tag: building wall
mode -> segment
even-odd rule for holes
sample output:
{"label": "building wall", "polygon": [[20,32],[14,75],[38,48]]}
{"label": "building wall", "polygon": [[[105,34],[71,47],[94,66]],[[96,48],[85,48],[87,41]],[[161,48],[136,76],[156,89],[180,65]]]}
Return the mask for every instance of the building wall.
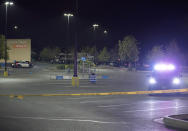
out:
{"label": "building wall", "polygon": [[[31,61],[31,39],[7,39],[7,46],[9,50],[8,51],[9,58],[7,62],[10,63],[14,62],[15,60],[18,61]],[[0,62],[4,62],[4,60],[0,60]]]}

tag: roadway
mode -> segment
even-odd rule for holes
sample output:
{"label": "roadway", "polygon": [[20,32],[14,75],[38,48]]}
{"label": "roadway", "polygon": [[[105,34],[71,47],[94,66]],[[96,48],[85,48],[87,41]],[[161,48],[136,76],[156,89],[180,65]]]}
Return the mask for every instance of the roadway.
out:
{"label": "roadway", "polygon": [[[187,104],[188,96],[186,95],[163,95],[159,96],[137,95],[109,95],[105,96],[29,96],[21,98],[16,98],[18,97],[11,98],[7,96],[0,96],[0,130],[5,131],[80,131],[141,131],[175,131],[175,129],[171,129],[164,126],[161,120],[161,118],[167,115],[171,115],[188,113],[188,102]],[[81,80],[79,89],[71,86],[71,80],[52,80],[50,74],[55,71],[44,64],[40,64],[31,69],[14,69],[11,76],[8,78],[0,78],[0,94],[47,94],[51,93],[60,94],[83,93],[108,92],[133,91],[142,91],[147,90],[147,72],[128,72],[123,69],[111,69],[97,73],[98,76],[105,75],[109,76],[109,79],[99,79],[96,84],[92,84],[85,80]],[[186,88],[186,77],[184,77],[184,85]]]}

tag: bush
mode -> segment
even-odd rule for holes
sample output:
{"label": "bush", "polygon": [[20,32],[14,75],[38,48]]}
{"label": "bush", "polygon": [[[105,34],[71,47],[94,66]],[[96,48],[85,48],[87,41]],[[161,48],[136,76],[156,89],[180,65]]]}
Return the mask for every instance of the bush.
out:
{"label": "bush", "polygon": [[74,68],[74,64],[69,64],[68,67],[69,69],[73,69]]}
{"label": "bush", "polygon": [[68,64],[70,65],[66,64],[60,64],[59,66],[58,64],[56,68],[61,70],[68,69],[73,69],[74,68],[74,64]]}
{"label": "bush", "polygon": [[64,70],[66,66],[65,64],[59,64],[61,65],[57,65],[57,69],[59,69]]}
{"label": "bush", "polygon": [[69,65],[65,65],[65,69],[68,69],[69,67]]}

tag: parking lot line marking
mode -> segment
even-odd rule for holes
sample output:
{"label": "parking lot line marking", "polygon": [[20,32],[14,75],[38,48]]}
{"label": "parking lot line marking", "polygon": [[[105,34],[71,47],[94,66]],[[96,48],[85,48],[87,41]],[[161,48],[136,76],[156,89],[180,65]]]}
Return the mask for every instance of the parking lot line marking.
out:
{"label": "parking lot line marking", "polygon": [[46,83],[49,85],[71,85],[71,83]]}
{"label": "parking lot line marking", "polygon": [[103,108],[116,107],[126,105],[133,105],[131,104],[120,104],[116,105],[112,105],[100,106],[96,106],[102,108]]}
{"label": "parking lot line marking", "polygon": [[173,106],[173,107],[159,108],[152,109],[138,110],[122,111],[125,112],[129,113],[134,112],[139,112],[152,111],[160,110],[173,109],[183,108],[187,108],[188,106]]}
{"label": "parking lot line marking", "polygon": [[41,120],[56,121],[64,121],[79,122],[88,122],[92,123],[107,124],[128,124],[125,122],[117,122],[103,121],[96,120],[84,119],[77,119],[63,118],[52,118],[38,117],[21,117],[9,116],[4,118],[19,119],[26,119]]}
{"label": "parking lot line marking", "polygon": [[87,101],[79,102],[83,104],[88,103],[95,103],[100,101],[98,100],[96,101]]}
{"label": "parking lot line marking", "polygon": [[86,99],[95,98],[99,98],[97,97],[82,97],[76,98],[72,97],[74,98],[66,98],[72,100],[73,100]]}
{"label": "parking lot line marking", "polygon": [[166,103],[170,101],[151,101],[153,102],[148,102],[134,103],[129,104],[127,103],[128,104],[123,104],[122,102],[122,104],[108,105],[104,105],[96,106],[100,108],[105,108],[118,107],[128,105],[142,104],[146,104],[157,103]]}
{"label": "parking lot line marking", "polygon": [[[89,86],[88,83],[83,84],[85,83],[83,83],[79,85],[81,86],[79,87],[98,87],[105,86],[103,84],[99,84],[95,85],[89,83]],[[68,86],[72,87],[71,84],[72,83],[48,83],[48,85],[57,85]]]}
{"label": "parking lot line marking", "polygon": [[23,97],[28,96],[95,96],[99,95],[103,96],[108,95],[130,95],[145,94],[155,94],[170,93],[185,93],[185,92],[187,93],[188,92],[188,88],[184,89],[178,89],[166,90],[162,90],[146,91],[140,91],[124,92],[111,92],[95,93],[87,93],[71,94],[54,94],[56,93],[52,94],[0,94],[0,96],[10,96],[8,97],[12,96],[16,97],[21,96]]}

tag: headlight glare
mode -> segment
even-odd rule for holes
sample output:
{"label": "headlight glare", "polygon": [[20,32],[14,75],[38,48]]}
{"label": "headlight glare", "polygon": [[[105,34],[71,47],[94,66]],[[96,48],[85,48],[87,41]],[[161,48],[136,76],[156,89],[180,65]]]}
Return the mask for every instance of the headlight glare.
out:
{"label": "headlight glare", "polygon": [[149,81],[150,84],[156,84],[156,80],[154,78],[150,78]]}
{"label": "headlight glare", "polygon": [[180,79],[178,78],[174,78],[173,80],[173,84],[177,85],[180,84]]}

